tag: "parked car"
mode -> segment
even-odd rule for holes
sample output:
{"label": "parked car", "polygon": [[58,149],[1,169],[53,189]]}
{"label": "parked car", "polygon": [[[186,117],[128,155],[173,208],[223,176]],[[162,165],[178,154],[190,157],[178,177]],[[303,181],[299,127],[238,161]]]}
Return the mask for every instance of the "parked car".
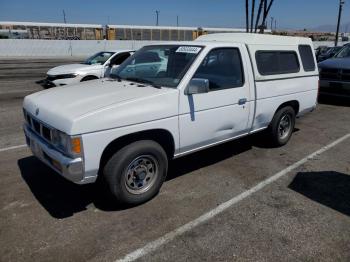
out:
{"label": "parked car", "polygon": [[318,64],[320,76],[320,94],[331,96],[350,96],[350,46],[348,43],[332,58],[324,61]]}
{"label": "parked car", "polygon": [[105,181],[118,202],[130,204],[139,204],[152,198],[159,190],[167,174],[168,161],[222,143],[264,130],[269,134],[271,145],[282,146],[288,142],[293,132],[296,116],[300,116],[315,109],[318,90],[318,74],[311,39],[266,35],[244,34],[233,34],[213,34],[199,37],[197,41],[185,42],[174,42],[145,46],[130,57],[108,78],[74,85],[69,88],[58,88],[42,91],[25,97],[23,106],[25,120],[24,129],[26,140],[34,155],[68,180],[80,184],[95,182],[100,174]]}
{"label": "parked car", "polygon": [[45,88],[60,86],[71,84],[102,78],[109,75],[110,71],[114,69],[118,66],[131,55],[135,52],[131,50],[120,50],[118,51],[107,51],[99,52],[90,57],[85,61],[79,64],[74,64],[64,65],[58,66],[53,68],[48,71],[46,79],[42,80],[37,83],[41,84]]}
{"label": "parked car", "polygon": [[318,61],[318,57],[322,54],[323,54],[328,51],[330,47],[326,46],[320,46],[315,49],[316,58]]}
{"label": "parked car", "polygon": [[320,54],[317,58],[317,61],[320,62],[321,62],[330,58],[334,57],[342,48],[342,46],[338,46],[336,47],[332,47],[328,48],[325,52]]}

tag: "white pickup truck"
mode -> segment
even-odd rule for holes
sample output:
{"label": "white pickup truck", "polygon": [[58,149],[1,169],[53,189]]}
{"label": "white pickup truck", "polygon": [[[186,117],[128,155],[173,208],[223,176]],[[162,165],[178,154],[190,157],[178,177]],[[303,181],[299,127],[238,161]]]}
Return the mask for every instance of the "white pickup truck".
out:
{"label": "white pickup truck", "polygon": [[108,78],[79,84],[67,88],[63,87],[42,91],[28,96],[24,99],[25,135],[28,144],[37,157],[68,180],[81,184],[95,182],[98,176],[106,181],[117,201],[129,204],[139,204],[152,198],[159,190],[166,176],[169,160],[231,140],[236,139],[266,129],[273,144],[281,146],[287,143],[293,132],[296,116],[300,116],[315,109],[318,90],[318,72],[310,38],[301,38],[235,33],[237,34],[216,34],[204,36],[193,42],[174,42],[145,46],[130,57]]}

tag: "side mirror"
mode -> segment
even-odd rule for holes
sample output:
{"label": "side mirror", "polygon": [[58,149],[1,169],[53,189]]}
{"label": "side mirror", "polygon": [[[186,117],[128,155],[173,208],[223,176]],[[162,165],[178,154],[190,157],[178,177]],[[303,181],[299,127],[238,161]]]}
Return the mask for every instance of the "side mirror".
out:
{"label": "side mirror", "polygon": [[207,93],[209,92],[209,81],[208,79],[198,78],[192,78],[189,83],[186,89],[185,94],[188,95],[196,94]]}

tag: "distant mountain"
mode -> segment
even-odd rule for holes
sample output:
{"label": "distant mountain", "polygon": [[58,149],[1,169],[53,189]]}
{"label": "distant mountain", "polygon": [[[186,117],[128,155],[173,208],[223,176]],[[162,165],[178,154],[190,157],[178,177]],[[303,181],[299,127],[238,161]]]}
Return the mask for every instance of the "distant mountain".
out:
{"label": "distant mountain", "polygon": [[[326,32],[335,32],[336,30],[336,25],[323,25],[313,28],[308,29],[311,31]],[[346,22],[348,23],[341,23],[340,28],[340,32],[350,32],[350,22]]]}

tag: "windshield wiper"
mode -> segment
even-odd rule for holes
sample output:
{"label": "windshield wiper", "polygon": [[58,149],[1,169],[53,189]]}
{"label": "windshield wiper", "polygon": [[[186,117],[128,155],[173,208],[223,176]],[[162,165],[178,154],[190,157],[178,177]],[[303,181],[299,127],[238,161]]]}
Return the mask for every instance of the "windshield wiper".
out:
{"label": "windshield wiper", "polygon": [[148,84],[156,88],[160,89],[161,87],[161,86],[156,84],[152,81],[146,79],[138,78],[131,78],[133,77],[129,78],[131,77],[127,78],[124,80],[132,81],[144,84]]}

